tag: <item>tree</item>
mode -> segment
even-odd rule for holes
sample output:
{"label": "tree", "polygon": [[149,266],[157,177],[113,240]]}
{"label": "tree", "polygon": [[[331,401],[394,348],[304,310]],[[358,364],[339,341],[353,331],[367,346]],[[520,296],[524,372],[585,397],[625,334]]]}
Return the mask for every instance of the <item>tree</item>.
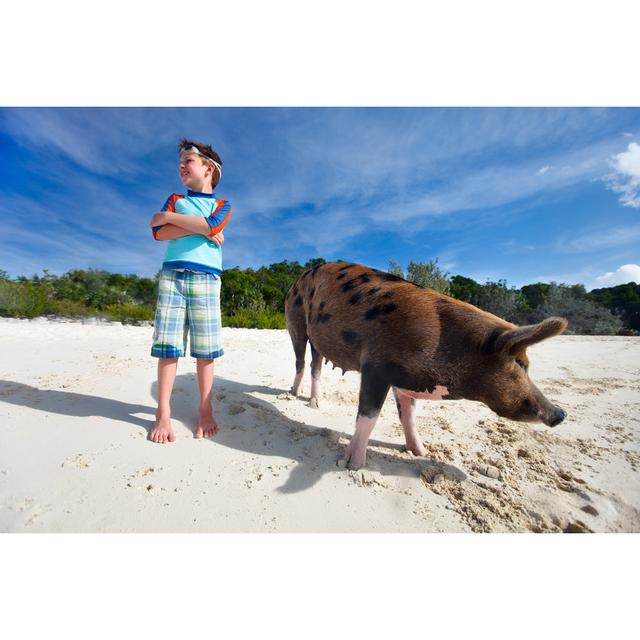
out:
{"label": "tree", "polygon": [[[307,261],[304,266],[304,270],[311,268],[313,268],[327,264],[326,260],[322,258],[314,258]],[[292,264],[296,264],[298,263],[294,263]]]}
{"label": "tree", "polygon": [[531,322],[538,322],[550,316],[559,316],[567,319],[569,323],[567,333],[593,335],[609,335],[618,333],[622,328],[623,324],[621,320],[604,307],[599,306],[583,295],[579,288],[561,284],[551,283],[546,302],[538,307],[530,316]]}
{"label": "tree", "polygon": [[541,305],[546,303],[547,301],[549,290],[551,285],[539,282],[534,284],[526,285],[521,288],[521,292],[527,302],[530,309],[534,310]]}
{"label": "tree", "polygon": [[229,270],[225,270],[223,274],[224,284],[221,289],[221,302],[222,312],[226,315],[232,315],[239,310],[244,308],[256,311],[262,311],[265,307],[265,303],[260,290],[256,285],[255,275],[244,272],[238,269],[233,269]]}
{"label": "tree", "polygon": [[417,263],[413,261],[409,263],[407,273],[407,280],[423,288],[430,288],[441,293],[448,295],[450,291],[449,273],[442,271],[438,265],[438,258],[425,263],[421,262]]}
{"label": "tree", "polygon": [[615,314],[621,317],[627,327],[639,331],[640,329],[640,284],[631,282],[629,283],[608,288],[594,289],[587,296],[587,298],[600,305],[605,307]]}
{"label": "tree", "polygon": [[506,280],[499,280],[495,282],[488,281],[481,289],[472,295],[471,303],[486,311],[510,322],[518,323],[521,318],[524,300],[522,294],[514,287],[508,288]]}
{"label": "tree", "polygon": [[401,265],[397,262],[393,260],[389,261],[388,273],[404,278],[405,276],[404,272]]}
{"label": "tree", "polygon": [[455,275],[450,282],[450,295],[459,300],[470,303],[475,296],[478,296],[482,289],[482,286],[474,280],[460,275]]}

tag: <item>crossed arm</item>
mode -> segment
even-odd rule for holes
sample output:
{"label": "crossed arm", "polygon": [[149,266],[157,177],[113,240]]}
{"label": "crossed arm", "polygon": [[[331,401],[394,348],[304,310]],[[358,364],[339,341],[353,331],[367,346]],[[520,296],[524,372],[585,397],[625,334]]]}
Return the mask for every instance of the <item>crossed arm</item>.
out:
{"label": "crossed arm", "polygon": [[154,214],[149,225],[151,228],[160,226],[155,235],[157,240],[170,240],[192,235],[202,235],[210,239],[216,244],[220,246],[224,243],[224,236],[221,231],[212,237],[210,235],[211,231],[211,227],[204,217],[187,215],[166,211]]}

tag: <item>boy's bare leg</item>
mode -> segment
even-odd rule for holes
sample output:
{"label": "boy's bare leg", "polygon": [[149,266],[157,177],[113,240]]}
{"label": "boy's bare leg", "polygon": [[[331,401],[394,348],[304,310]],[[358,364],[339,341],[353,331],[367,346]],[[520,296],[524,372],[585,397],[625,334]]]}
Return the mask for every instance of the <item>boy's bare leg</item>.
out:
{"label": "boy's bare leg", "polygon": [[160,358],[158,361],[158,408],[156,412],[156,422],[155,427],[148,437],[151,441],[159,443],[174,442],[175,438],[170,419],[171,413],[170,403],[171,395],[176,375],[178,358]]}
{"label": "boy's bare leg", "polygon": [[200,396],[199,417],[198,428],[195,435],[196,438],[209,437],[215,435],[218,431],[218,426],[213,415],[212,402],[212,392],[214,376],[214,360],[197,358],[197,371]]}

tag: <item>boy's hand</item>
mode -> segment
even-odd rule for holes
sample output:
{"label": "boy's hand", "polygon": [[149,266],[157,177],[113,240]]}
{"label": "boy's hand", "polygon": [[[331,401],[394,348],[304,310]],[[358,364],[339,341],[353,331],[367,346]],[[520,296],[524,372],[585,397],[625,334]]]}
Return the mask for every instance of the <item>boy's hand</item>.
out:
{"label": "boy's hand", "polygon": [[224,242],[224,234],[221,232],[212,237],[212,241],[217,245],[221,247]]}
{"label": "boy's hand", "polygon": [[153,216],[149,225],[152,228],[158,226],[162,226],[168,223],[167,212],[159,212]]}

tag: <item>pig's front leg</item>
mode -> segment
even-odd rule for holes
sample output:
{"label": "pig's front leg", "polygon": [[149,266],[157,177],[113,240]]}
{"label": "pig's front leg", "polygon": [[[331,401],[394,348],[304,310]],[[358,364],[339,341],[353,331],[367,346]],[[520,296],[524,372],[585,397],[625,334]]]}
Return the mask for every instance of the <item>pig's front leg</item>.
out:
{"label": "pig's front leg", "polygon": [[346,467],[352,470],[356,470],[362,468],[366,463],[366,449],[370,435],[376,423],[379,414],[371,418],[359,415],[357,418],[355,432],[347,448],[343,459]]}
{"label": "pig's front leg", "polygon": [[366,449],[370,435],[375,425],[389,389],[390,385],[379,372],[375,366],[364,364],[362,372],[359,400],[358,413],[355,432],[348,446],[343,459],[347,467],[352,470],[356,470],[364,466],[366,462]]}
{"label": "pig's front leg", "polygon": [[405,434],[406,448],[417,456],[424,456],[426,452],[418,434],[415,424],[415,399],[406,394],[394,387],[393,390],[400,419]]}

